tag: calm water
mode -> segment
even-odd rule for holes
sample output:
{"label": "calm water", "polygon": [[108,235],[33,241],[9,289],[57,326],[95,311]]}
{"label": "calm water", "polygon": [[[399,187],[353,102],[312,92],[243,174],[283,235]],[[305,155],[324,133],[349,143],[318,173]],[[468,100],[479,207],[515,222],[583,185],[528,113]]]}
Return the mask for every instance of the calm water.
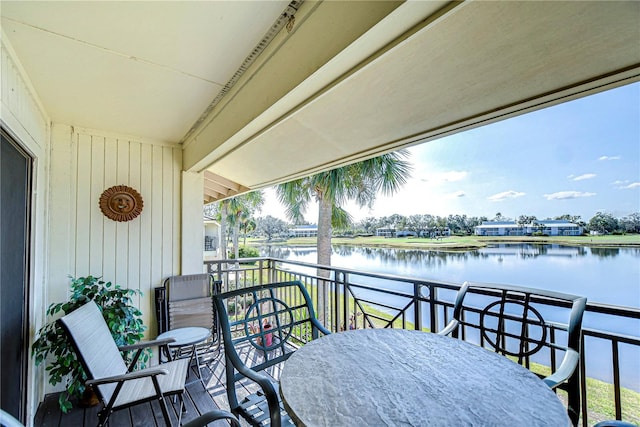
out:
{"label": "calm water", "polygon": [[[515,284],[570,293],[587,296],[587,301],[640,308],[640,248],[604,248],[572,247],[556,245],[500,244],[473,251],[453,253],[435,251],[333,246],[332,265],[351,269],[457,283],[462,284],[465,280]],[[587,343],[588,375],[611,381],[610,361],[597,357],[599,353],[611,354],[610,346],[595,340]],[[623,347],[621,358],[623,385],[640,391],[640,351],[636,348]],[[589,313],[584,320],[584,327],[610,331],[640,337],[640,321],[619,322]],[[316,248],[290,247],[265,247],[261,249],[262,255],[312,263],[317,261]]]}

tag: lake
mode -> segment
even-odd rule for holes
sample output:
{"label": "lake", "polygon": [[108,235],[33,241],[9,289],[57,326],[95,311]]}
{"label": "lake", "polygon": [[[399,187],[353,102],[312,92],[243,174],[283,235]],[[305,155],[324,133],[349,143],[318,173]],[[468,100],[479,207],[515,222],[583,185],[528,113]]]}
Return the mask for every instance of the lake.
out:
{"label": "lake", "polygon": [[[510,244],[496,244],[478,250],[459,252],[342,246],[333,246],[332,265],[351,269],[458,283],[462,284],[465,280],[515,284],[576,294],[586,296],[590,302],[595,302],[640,308],[640,248],[617,248],[573,247],[557,245]],[[261,255],[312,263],[317,263],[317,252],[315,247],[273,247],[261,247]]]}
{"label": "lake", "polygon": [[[586,296],[588,301],[629,307],[640,308],[640,248],[628,248],[571,247],[559,245],[509,244],[495,244],[481,249],[463,252],[359,247],[355,246],[333,246],[332,261],[333,266],[371,272],[389,274],[462,284],[465,280],[485,282],[505,283],[552,290]],[[583,327],[603,330],[640,337],[640,321],[619,322],[594,314],[586,314],[583,323]],[[640,351],[636,348],[622,348],[621,361],[624,375],[622,381],[624,386],[640,391]],[[315,247],[290,247],[266,246],[261,248],[261,255],[311,263],[317,263],[317,252]],[[590,357],[588,375],[610,382],[609,361],[597,361]],[[588,357],[600,349],[610,355],[610,348],[602,348],[599,342],[588,342]]]}

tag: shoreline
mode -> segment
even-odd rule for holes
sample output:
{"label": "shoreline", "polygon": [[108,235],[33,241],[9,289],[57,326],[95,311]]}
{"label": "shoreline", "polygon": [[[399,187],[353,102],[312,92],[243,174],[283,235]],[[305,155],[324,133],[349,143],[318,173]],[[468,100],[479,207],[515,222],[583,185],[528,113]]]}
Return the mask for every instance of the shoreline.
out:
{"label": "shoreline", "polygon": [[[441,251],[470,251],[480,249],[493,244],[537,244],[541,245],[554,244],[577,247],[591,247],[604,249],[627,248],[640,248],[640,235],[634,234],[615,236],[489,236],[458,236],[444,237],[440,239],[426,238],[387,238],[375,236],[337,237],[332,237],[332,245],[341,245],[404,249],[415,249]],[[315,237],[293,238],[283,240],[271,240],[256,239],[248,240],[247,244],[253,246],[265,245],[288,246],[317,246],[317,241]]]}

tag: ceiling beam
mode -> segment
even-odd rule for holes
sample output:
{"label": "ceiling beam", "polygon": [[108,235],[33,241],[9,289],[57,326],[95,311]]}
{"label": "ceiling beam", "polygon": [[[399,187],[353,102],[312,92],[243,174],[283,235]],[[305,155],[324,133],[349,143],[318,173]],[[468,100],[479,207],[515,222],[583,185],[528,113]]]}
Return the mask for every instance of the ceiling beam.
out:
{"label": "ceiling beam", "polygon": [[308,1],[303,3],[295,16],[295,23],[291,31],[282,30],[227,95],[212,111],[202,126],[184,143],[183,170],[201,171],[210,166],[218,155],[215,151],[256,117],[285,96],[400,5],[402,1],[379,1],[337,2],[333,1],[315,2]]}

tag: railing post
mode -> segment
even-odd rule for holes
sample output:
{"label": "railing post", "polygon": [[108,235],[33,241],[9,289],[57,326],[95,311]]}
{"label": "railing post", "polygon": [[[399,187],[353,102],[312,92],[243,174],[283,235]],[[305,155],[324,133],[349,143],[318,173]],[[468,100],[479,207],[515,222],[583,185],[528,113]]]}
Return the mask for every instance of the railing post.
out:
{"label": "railing post", "polygon": [[[348,280],[348,273],[342,271],[334,270],[335,278],[334,291],[333,306],[331,310],[332,316],[334,320],[335,327],[333,331],[336,332],[342,329],[347,330],[346,320],[348,315],[347,310],[347,304],[345,286]],[[339,303],[342,297],[342,305]]]}
{"label": "railing post", "polygon": [[414,324],[416,330],[422,330],[422,307],[420,299],[420,295],[421,285],[417,283],[414,283]]}
{"label": "railing post", "polygon": [[270,277],[270,282],[273,283],[277,282],[277,271],[276,267],[277,263],[274,259],[270,258],[269,257],[268,264],[268,269]]}
{"label": "railing post", "polygon": [[[430,316],[430,331],[435,333],[439,331],[438,323],[437,308],[436,302],[438,298],[437,295],[437,288],[432,284],[428,284],[429,294]],[[446,310],[446,307],[443,309]]]}
{"label": "railing post", "polygon": [[580,342],[579,367],[580,373],[580,386],[582,421],[583,427],[588,427],[588,417],[586,376],[585,351],[585,336],[581,333]]}

